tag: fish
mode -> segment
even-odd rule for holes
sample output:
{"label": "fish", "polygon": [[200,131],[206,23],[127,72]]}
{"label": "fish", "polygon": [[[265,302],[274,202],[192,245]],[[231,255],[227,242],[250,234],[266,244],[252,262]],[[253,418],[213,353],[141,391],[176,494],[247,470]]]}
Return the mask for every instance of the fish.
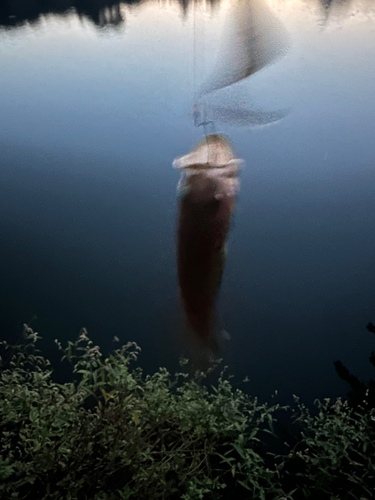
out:
{"label": "fish", "polygon": [[231,224],[232,215],[235,207],[235,199],[239,189],[239,176],[242,160],[236,158],[230,141],[223,134],[210,134],[197,144],[189,153],[174,160],[173,167],[181,172],[181,176],[178,184],[179,198],[177,233],[177,271],[180,297],[185,316],[187,329],[203,349],[214,351],[218,350],[218,339],[215,331],[217,323],[216,303],[226,259],[226,243]]}
{"label": "fish", "polygon": [[226,136],[215,133],[207,134],[208,126],[214,131],[216,120],[230,124],[262,126],[280,120],[287,113],[283,110],[267,112],[247,106],[210,105],[207,101],[207,95],[230,86],[250,76],[276,60],[286,52],[289,40],[284,28],[263,0],[236,0],[233,5],[232,17],[228,36],[222,45],[215,68],[197,93],[193,109],[194,126],[203,126],[205,137],[189,153],[174,160],[173,167],[182,173],[177,187],[180,194],[176,242],[177,270],[180,298],[188,330],[206,352],[217,351],[219,346],[217,312],[216,306],[226,260],[226,246],[239,186],[239,176],[242,160],[236,158],[232,145]]}

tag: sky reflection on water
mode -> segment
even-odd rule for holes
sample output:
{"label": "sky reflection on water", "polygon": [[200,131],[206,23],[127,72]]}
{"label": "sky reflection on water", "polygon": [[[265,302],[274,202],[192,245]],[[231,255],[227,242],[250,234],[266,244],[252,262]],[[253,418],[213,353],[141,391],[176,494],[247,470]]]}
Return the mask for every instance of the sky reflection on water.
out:
{"label": "sky reflection on water", "polygon": [[[124,22],[112,30],[70,10],[65,16],[45,15],[20,27],[0,29],[0,145],[1,161],[0,176],[1,282],[0,329],[13,328],[37,314],[36,328],[45,336],[72,338],[83,325],[107,349],[113,335],[137,341],[143,348],[142,362],[151,369],[178,357],[179,343],[173,338],[180,324],[174,258],[177,177],[171,166],[172,159],[189,150],[202,133],[194,128],[190,114],[193,101],[193,11],[175,3],[147,2],[119,7]],[[293,392],[309,398],[335,395],[346,390],[334,372],[333,361],[339,359],[362,378],[371,375],[368,356],[374,345],[364,326],[374,320],[374,227],[375,219],[373,130],[375,125],[375,101],[373,91],[375,71],[375,28],[372,5],[367,2],[346,3],[346,8],[326,10],[319,1],[275,0],[268,2],[289,32],[293,45],[285,58],[244,82],[218,92],[214,99],[224,106],[245,98],[265,110],[291,109],[289,116],[272,126],[257,128],[220,126],[220,131],[227,133],[245,162],[220,301],[222,319],[232,338],[226,357],[234,374],[251,377],[251,392],[269,395],[276,388],[286,397]],[[195,23],[198,77],[202,82],[215,63],[216,49],[230,4],[223,2],[216,6],[197,4]]]}

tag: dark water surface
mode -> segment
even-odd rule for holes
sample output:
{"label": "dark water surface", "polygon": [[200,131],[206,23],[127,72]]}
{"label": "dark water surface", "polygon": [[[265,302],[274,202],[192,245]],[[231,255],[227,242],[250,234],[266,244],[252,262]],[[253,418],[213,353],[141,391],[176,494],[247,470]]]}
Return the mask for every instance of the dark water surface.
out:
{"label": "dark water surface", "polygon": [[[174,366],[181,350],[178,330],[181,325],[175,266],[176,185],[179,178],[170,165],[176,156],[186,153],[201,136],[202,130],[194,128],[190,113],[194,92],[193,47],[197,47],[195,80],[203,80],[212,65],[230,2],[199,4],[193,5],[147,1],[131,4],[68,2],[64,5],[26,3],[30,11],[9,1],[0,11],[0,336],[16,338],[22,324],[37,316],[32,325],[45,339],[73,339],[84,325],[92,338],[105,349],[111,348],[114,334],[122,340],[134,340],[142,346],[141,364],[149,371],[162,364]],[[375,92],[375,8],[364,0],[332,4],[311,0],[269,0],[269,5],[290,33],[292,45],[286,57],[243,83],[216,96],[217,101],[227,103],[244,96],[263,109],[290,109],[288,116],[278,123],[260,128],[218,126],[232,141],[239,156],[245,160],[219,304],[220,315],[231,337],[225,359],[234,375],[250,377],[249,391],[267,398],[276,388],[285,401],[293,392],[307,399],[345,394],[347,386],[335,374],[333,363],[338,358],[359,377],[368,378],[371,373],[368,357],[375,344],[364,326],[375,320]]]}

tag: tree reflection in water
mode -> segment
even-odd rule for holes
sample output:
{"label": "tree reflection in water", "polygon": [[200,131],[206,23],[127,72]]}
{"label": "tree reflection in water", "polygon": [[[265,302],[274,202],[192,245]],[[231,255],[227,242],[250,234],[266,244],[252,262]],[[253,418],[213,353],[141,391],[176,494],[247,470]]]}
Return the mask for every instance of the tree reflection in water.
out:
{"label": "tree reflection in water", "polygon": [[[28,0],[8,0],[6,3],[0,2],[0,27],[18,27],[28,22],[32,24],[38,22],[41,16],[49,14],[66,15],[73,11],[81,18],[85,18],[89,20],[99,27],[113,26],[114,27],[122,25],[125,21],[121,6],[124,5],[134,5],[144,3],[142,0],[128,0],[121,2],[106,0],[36,0],[32,1]],[[176,0],[180,5],[183,12],[186,13],[191,0]],[[219,3],[220,0],[209,0],[204,3],[210,4]]]}
{"label": "tree reflection in water", "polygon": [[[33,24],[39,21],[40,17],[47,14],[64,15],[74,12],[81,18],[86,18],[99,27],[115,26],[122,26],[125,20],[121,5],[142,5],[145,0],[127,0],[122,2],[107,0],[8,0],[0,3],[0,27],[15,28],[27,23]],[[351,16],[354,8],[358,12],[368,13],[374,10],[373,0],[301,0],[307,7],[316,7],[327,23],[331,17],[338,16],[342,18]],[[209,5],[219,4],[221,0],[173,0],[180,5],[182,12],[186,14],[191,4],[202,3]],[[270,6],[281,8],[286,4],[288,0],[269,0]]]}

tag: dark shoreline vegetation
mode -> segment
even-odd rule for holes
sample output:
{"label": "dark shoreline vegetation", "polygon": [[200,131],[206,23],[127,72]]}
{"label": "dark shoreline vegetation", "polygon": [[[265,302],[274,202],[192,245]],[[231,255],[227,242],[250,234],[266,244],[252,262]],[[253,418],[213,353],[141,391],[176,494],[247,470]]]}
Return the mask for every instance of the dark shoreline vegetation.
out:
{"label": "dark shoreline vegetation", "polygon": [[[120,8],[121,4],[126,5],[139,5],[144,3],[144,0],[126,0],[121,2],[110,0],[42,0],[30,2],[29,0],[10,0],[0,4],[0,27],[17,28],[27,23],[34,24],[38,23],[41,16],[52,14],[63,16],[73,12],[77,14],[81,19],[84,18],[90,21],[99,27],[106,27],[110,26],[115,27],[124,24],[125,20]],[[175,0],[181,7],[183,13],[187,12],[191,0]],[[207,5],[219,4],[221,0],[206,0]]]}
{"label": "dark shoreline vegetation", "polygon": [[[0,27],[15,28],[20,27],[27,23],[34,24],[39,22],[41,16],[52,14],[63,16],[68,14],[74,12],[81,18],[85,18],[99,27],[105,27],[110,26],[115,27],[124,24],[125,20],[120,8],[121,4],[136,5],[142,5],[146,0],[124,0],[120,2],[111,0],[8,0],[0,3]],[[317,2],[320,7],[323,17],[329,17],[332,6],[349,7],[353,0],[318,0]],[[175,0],[181,7],[183,14],[186,14],[190,5],[194,5],[194,2],[199,3],[205,3],[212,6],[220,4],[220,0]],[[311,0],[305,0],[307,4]]]}
{"label": "dark shoreline vegetation", "polygon": [[76,342],[69,342],[65,349],[56,341],[63,354],[63,361],[71,366],[71,381],[61,384],[54,382],[51,364],[37,349],[38,334],[25,324],[22,340],[13,347],[2,341],[3,357],[0,368],[0,499],[179,499],[188,500],[229,498],[244,499],[320,499],[324,500],[371,499],[375,490],[375,416],[371,386],[366,388],[362,399],[316,401],[312,412],[296,399],[293,407],[283,407],[278,404],[260,404],[256,399],[233,387],[225,367],[216,377],[220,365],[214,363],[206,372],[192,370],[186,360],[182,360],[180,373],[172,374],[163,368],[146,377],[134,364],[140,349],[135,343],[129,343],[107,356],[102,355],[83,329]]}

